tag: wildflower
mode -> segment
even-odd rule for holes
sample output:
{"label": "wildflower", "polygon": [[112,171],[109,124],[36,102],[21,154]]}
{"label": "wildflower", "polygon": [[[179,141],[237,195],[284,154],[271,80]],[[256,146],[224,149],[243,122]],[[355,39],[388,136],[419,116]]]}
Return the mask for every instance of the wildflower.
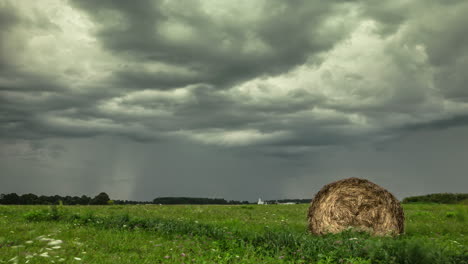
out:
{"label": "wildflower", "polygon": [[348,239],[350,240],[357,240],[359,238],[354,237],[352,238]]}
{"label": "wildflower", "polygon": [[60,246],[53,246],[52,249],[60,249],[62,247]]}
{"label": "wildflower", "polygon": [[66,260],[63,258],[61,258],[57,261],[62,262]]}
{"label": "wildflower", "polygon": [[80,261],[81,259],[82,258],[76,257],[74,257],[74,259]]}
{"label": "wildflower", "polygon": [[28,244],[32,244],[34,242],[31,240],[27,241],[24,243]]}
{"label": "wildflower", "polygon": [[169,259],[171,257],[167,255],[163,257],[166,259]]}
{"label": "wildflower", "polygon": [[38,256],[45,257],[50,257],[48,254],[48,252],[45,252],[41,254]]}
{"label": "wildflower", "polygon": [[60,244],[64,242],[61,240],[53,240],[49,242],[48,245],[53,246],[59,245]]}
{"label": "wildflower", "polygon": [[181,256],[184,257],[187,255],[185,253],[181,253]]}

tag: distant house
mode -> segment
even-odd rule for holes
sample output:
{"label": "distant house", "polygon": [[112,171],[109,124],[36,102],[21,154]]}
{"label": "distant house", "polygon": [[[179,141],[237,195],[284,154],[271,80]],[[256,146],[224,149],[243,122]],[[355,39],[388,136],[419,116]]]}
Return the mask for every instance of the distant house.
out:
{"label": "distant house", "polygon": [[267,204],[267,203],[261,200],[261,198],[259,198],[257,204],[262,205]]}

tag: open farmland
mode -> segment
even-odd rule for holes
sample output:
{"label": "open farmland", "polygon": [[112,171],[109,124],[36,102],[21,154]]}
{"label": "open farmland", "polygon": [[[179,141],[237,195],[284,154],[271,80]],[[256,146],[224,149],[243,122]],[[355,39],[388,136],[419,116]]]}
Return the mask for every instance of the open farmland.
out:
{"label": "open farmland", "polygon": [[132,206],[0,206],[0,263],[468,263],[468,205],[440,205],[418,204],[414,205],[404,205],[406,233],[396,238],[379,238],[349,231],[341,234],[317,237],[307,234],[306,205],[299,205],[179,206],[138,205]]}

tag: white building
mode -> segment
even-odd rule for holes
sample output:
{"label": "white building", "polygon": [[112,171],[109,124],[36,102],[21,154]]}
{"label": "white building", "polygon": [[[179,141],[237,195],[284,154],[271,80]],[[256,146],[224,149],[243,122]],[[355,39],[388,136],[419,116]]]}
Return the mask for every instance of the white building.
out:
{"label": "white building", "polygon": [[262,201],[260,197],[258,200],[258,203],[256,204],[263,205],[267,203],[263,201]]}

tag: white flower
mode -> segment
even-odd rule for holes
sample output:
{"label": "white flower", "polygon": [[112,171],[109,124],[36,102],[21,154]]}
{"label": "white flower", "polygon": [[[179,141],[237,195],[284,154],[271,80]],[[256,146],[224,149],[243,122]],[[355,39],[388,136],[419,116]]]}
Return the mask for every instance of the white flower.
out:
{"label": "white flower", "polygon": [[61,240],[53,240],[49,242],[48,245],[53,246],[58,245],[64,242]]}
{"label": "white flower", "polygon": [[27,241],[24,243],[28,244],[32,244],[34,242],[31,240]]}
{"label": "white flower", "polygon": [[41,254],[38,256],[45,257],[50,257],[48,254],[48,252],[45,252]]}
{"label": "white flower", "polygon": [[354,238],[350,238],[349,240],[357,240],[359,238],[352,237]]}
{"label": "white flower", "polygon": [[79,261],[80,260],[82,259],[78,257],[74,257],[74,259]]}
{"label": "white flower", "polygon": [[56,246],[52,247],[52,249],[60,249],[62,247],[60,246]]}

